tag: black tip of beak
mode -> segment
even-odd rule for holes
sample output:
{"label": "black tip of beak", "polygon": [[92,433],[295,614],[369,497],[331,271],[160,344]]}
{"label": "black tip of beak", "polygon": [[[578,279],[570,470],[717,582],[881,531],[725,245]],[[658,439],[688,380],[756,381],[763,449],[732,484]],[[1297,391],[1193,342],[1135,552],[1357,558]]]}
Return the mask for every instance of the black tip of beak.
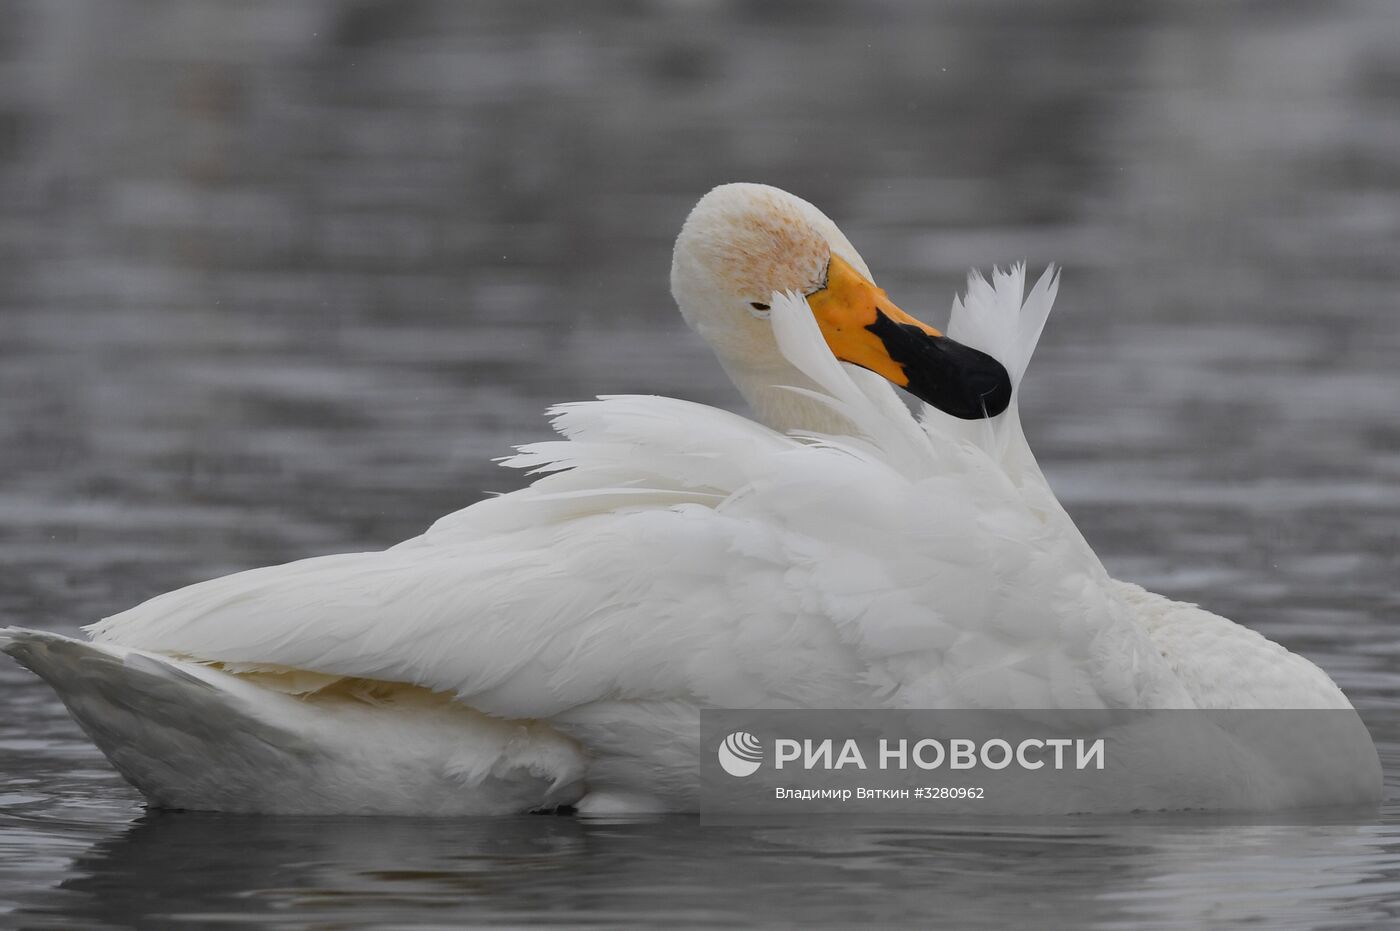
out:
{"label": "black tip of beak", "polygon": [[996,416],[1004,412],[1012,400],[1012,386],[1009,374],[1002,364],[989,355],[945,337],[925,337],[934,343],[934,351],[941,356],[941,361],[933,368],[916,372],[906,366],[906,373],[910,378],[908,389],[919,398],[953,416],[970,420]]}
{"label": "black tip of beak", "polygon": [[1012,384],[1006,368],[990,355],[942,336],[933,336],[914,326],[899,323],[878,312],[876,322],[868,327],[884,344],[892,360],[901,365],[909,381],[905,389],[920,399],[955,417],[971,420],[997,416],[1006,410],[1012,399]]}

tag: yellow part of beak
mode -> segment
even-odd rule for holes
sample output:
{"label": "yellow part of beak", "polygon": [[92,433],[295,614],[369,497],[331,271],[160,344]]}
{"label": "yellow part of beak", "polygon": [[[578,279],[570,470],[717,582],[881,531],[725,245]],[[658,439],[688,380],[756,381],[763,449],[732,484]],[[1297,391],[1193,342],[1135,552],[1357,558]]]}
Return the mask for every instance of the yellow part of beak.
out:
{"label": "yellow part of beak", "polygon": [[930,336],[941,337],[940,331],[908,315],[887,298],[886,292],[865,278],[845,260],[833,254],[830,259],[825,287],[807,296],[807,301],[831,350],[837,358],[873,371],[900,387],[908,387],[911,379],[903,366],[892,359],[885,342],[870,329],[877,321],[877,315],[881,314],[898,324],[916,327]]}

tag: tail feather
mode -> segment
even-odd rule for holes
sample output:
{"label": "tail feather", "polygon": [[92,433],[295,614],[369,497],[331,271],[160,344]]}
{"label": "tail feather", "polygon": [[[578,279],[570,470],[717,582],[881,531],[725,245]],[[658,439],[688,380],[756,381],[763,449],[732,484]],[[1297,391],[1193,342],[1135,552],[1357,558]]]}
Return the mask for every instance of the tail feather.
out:
{"label": "tail feather", "polygon": [[311,701],[258,685],[256,681],[201,664],[108,643],[95,643],[44,631],[0,628],[0,648],[49,683],[79,724],[123,776],[156,807],[275,813],[485,814],[515,812],[573,802],[580,796],[586,761],[578,745],[541,722],[497,720],[420,688],[386,701],[369,702],[342,696]]}
{"label": "tail feather", "polygon": [[50,632],[12,628],[0,632],[0,649],[48,682],[82,728],[122,774],[157,806],[200,807],[188,804],[211,773],[270,766],[311,752],[304,738],[259,713],[248,699],[255,697],[262,704],[282,698],[271,693],[238,694],[255,688],[223,674],[224,683],[215,682],[218,671],[149,653],[75,639]]}

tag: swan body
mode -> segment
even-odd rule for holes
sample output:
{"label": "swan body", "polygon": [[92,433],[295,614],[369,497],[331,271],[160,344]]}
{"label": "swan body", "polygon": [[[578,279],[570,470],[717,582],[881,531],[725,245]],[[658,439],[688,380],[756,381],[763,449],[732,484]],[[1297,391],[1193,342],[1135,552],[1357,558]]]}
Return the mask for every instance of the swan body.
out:
{"label": "swan body", "polygon": [[[573,805],[586,812],[695,809],[699,708],[1351,709],[1346,697],[1317,666],[1229,620],[1111,578],[1054,497],[1023,438],[1014,397],[1055,296],[1057,277],[1049,270],[1026,293],[1023,267],[972,279],[943,335],[889,305],[854,248],[816,207],[761,185],[724,185],[702,199],[678,239],[671,282],[684,317],[708,342],[763,422],[669,397],[612,396],[553,408],[557,439],[523,447],[504,464],[538,474],[532,485],[446,515],[423,534],[383,551],[326,556],[234,574],[162,595],[90,627],[90,641],[13,628],[0,632],[0,646],[48,681],[115,766],[156,805],[233,811],[482,814]],[[1232,744],[1219,781],[1163,783],[1145,806],[1263,808],[1375,800],[1381,783],[1375,749],[1359,721],[1286,773]],[[909,359],[928,348],[951,367],[926,378]],[[892,390],[891,381],[934,401],[914,416]]]}

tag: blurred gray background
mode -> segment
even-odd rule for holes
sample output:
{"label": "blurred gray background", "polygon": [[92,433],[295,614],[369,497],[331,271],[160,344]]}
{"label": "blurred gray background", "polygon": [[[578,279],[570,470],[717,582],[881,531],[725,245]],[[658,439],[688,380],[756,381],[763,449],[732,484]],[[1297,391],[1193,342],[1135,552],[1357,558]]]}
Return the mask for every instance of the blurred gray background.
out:
{"label": "blurred gray background", "polygon": [[[658,392],[733,407],[740,399],[670,305],[670,245],[690,205],[717,182],[774,183],[812,200],[840,223],[900,305],[940,325],[970,265],[1063,263],[1061,299],[1022,391],[1026,429],[1060,495],[1114,573],[1231,616],[1319,662],[1369,715],[1386,765],[1400,766],[1397,530],[1400,526],[1400,2],[1282,2],[635,0],[581,3],[421,0],[0,0],[0,623],[72,629],[179,585],[251,566],[396,543],[445,513],[524,480],[488,461],[547,433],[545,406],[601,393]],[[1108,926],[1362,926],[1396,921],[1400,846],[1394,802],[1372,823],[1253,829],[1189,821],[977,830],[697,834],[686,819],[634,825],[528,818],[472,826],[149,816],[44,686],[9,662],[0,664],[0,924],[16,908],[26,928],[246,920],[517,925],[527,917],[617,923],[921,923],[935,913],[966,927],[1006,928],[1008,909]]]}

